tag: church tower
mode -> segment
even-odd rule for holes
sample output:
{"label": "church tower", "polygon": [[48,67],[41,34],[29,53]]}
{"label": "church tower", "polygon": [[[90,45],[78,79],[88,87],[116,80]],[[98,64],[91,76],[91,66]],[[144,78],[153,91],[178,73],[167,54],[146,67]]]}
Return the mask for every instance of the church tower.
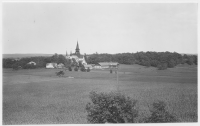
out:
{"label": "church tower", "polygon": [[77,45],[75,50],[75,54],[79,57],[80,55],[80,51],[78,43],[78,42],[77,40]]}

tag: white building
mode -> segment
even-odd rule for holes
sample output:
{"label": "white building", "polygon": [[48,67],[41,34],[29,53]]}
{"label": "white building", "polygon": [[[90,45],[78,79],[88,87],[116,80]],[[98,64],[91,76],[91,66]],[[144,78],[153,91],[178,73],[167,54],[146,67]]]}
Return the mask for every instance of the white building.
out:
{"label": "white building", "polygon": [[28,64],[32,65],[30,64],[36,65],[36,63],[32,61],[28,62],[30,63],[26,63]]}
{"label": "white building", "polygon": [[120,63],[114,62],[99,62],[99,66],[100,64],[101,68],[105,69],[104,68],[106,69],[107,68],[118,68],[119,64]]}
{"label": "white building", "polygon": [[47,63],[46,66],[46,68],[57,68],[57,63]]}

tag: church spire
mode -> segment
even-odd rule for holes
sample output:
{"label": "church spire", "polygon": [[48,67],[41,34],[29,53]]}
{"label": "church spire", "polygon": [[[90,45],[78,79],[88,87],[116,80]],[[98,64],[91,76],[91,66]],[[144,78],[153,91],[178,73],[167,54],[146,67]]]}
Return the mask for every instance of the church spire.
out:
{"label": "church spire", "polygon": [[75,50],[75,54],[79,57],[80,55],[80,51],[78,43],[78,42],[77,40],[77,45]]}
{"label": "church spire", "polygon": [[77,42],[76,50],[81,50],[79,48],[78,41]]}

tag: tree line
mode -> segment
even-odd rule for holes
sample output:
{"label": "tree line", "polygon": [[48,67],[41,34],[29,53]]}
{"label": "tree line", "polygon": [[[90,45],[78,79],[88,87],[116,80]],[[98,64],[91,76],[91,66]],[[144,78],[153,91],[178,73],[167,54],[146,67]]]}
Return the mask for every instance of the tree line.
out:
{"label": "tree line", "polygon": [[152,66],[152,67],[156,67],[159,69],[163,69],[172,68],[179,64],[183,64],[186,63],[190,65],[194,64],[197,65],[198,59],[197,60],[197,55],[185,55],[187,54],[182,55],[178,53],[174,52],[149,52],[149,51],[147,52],[128,53],[110,54],[98,54],[98,53],[90,55],[87,59],[87,63],[92,64],[96,64],[99,62],[108,62],[112,61],[113,62],[117,62],[121,64],[137,64],[149,67]]}
{"label": "tree line", "polygon": [[[22,58],[18,60],[11,58],[3,58],[3,68],[12,68],[14,69],[20,67],[24,69],[31,69],[38,68],[42,68],[46,67],[46,64],[49,63],[63,63],[65,66],[67,62],[67,59],[62,55],[54,54],[53,56],[49,57],[45,57],[41,56],[37,57],[32,57]],[[31,64],[27,64],[32,61],[36,63],[36,65]]]}
{"label": "tree line", "polygon": [[[197,65],[198,59],[197,60],[197,55],[185,55],[187,54],[182,55],[178,53],[174,52],[139,52],[135,53],[128,53],[108,54],[99,54],[97,53],[89,55],[84,55],[85,59],[88,64],[97,64],[100,62],[117,62],[121,64],[129,64],[129,65],[133,64],[137,64],[149,67],[152,66],[152,67],[156,67],[159,69],[163,69],[172,68],[179,64],[183,64],[186,63],[190,65],[194,64]],[[47,63],[63,63],[66,67],[81,66],[81,63],[78,63],[74,60],[76,59],[68,60],[62,55],[54,54],[53,56],[49,57],[41,57],[43,56],[36,57],[22,58],[18,60],[17,60],[10,58],[4,58],[3,61],[3,68],[9,68],[22,67],[23,69],[36,68],[45,68]],[[36,65],[27,64],[28,62],[32,61],[36,63]]]}

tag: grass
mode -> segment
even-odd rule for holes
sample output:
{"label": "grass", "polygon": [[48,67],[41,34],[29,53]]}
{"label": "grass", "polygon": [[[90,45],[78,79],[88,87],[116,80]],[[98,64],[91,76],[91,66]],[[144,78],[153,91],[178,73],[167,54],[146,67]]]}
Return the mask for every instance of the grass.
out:
{"label": "grass", "polygon": [[[87,123],[85,105],[90,101],[89,96],[89,91],[107,92],[114,91],[118,91],[131,97],[138,100],[137,108],[140,110],[138,121],[142,120],[143,117],[148,116],[150,104],[157,100],[162,100],[166,102],[168,111],[176,115],[181,122],[197,122],[197,66],[179,66],[161,71],[151,67],[149,68],[137,65],[120,65],[119,74],[119,82],[117,85],[116,74],[110,74],[108,70],[93,70],[90,72],[83,72],[79,71],[77,72],[71,71],[73,72],[66,71],[64,77],[59,77],[55,76],[55,72],[60,71],[57,69],[45,69],[23,70],[13,71],[10,69],[3,69],[3,124],[48,124],[81,123]],[[67,76],[72,76],[75,78],[67,78]]]}

